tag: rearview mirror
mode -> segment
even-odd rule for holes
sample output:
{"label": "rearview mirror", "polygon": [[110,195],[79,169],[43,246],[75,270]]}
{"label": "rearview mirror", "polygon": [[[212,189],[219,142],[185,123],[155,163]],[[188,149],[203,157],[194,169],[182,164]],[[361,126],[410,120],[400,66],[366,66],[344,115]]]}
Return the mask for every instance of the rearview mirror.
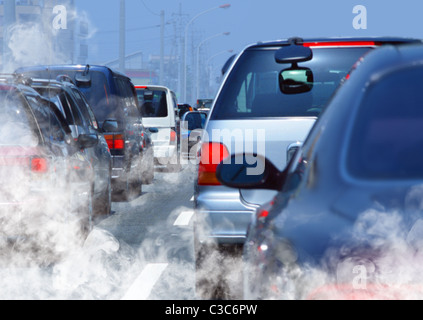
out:
{"label": "rearview mirror", "polygon": [[218,165],[216,175],[219,182],[226,186],[239,189],[266,189],[280,191],[284,182],[285,172],[281,172],[267,159],[261,156],[250,154],[239,154],[237,155],[233,155]]}
{"label": "rearview mirror", "polygon": [[295,94],[308,92],[312,90],[314,81],[314,76],[312,72],[309,68],[295,67],[291,67],[280,72],[279,81],[280,89],[283,93],[288,94]]}

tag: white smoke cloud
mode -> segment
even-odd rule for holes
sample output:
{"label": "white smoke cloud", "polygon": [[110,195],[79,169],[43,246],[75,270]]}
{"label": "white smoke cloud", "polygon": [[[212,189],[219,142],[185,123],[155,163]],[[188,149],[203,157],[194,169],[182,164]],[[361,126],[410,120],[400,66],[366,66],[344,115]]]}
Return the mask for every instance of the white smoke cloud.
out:
{"label": "white smoke cloud", "polygon": [[[329,248],[326,253],[324,265],[317,267],[303,264],[301,268],[295,267],[289,272],[296,275],[287,281],[286,274],[277,276],[274,280],[279,290],[269,290],[269,298],[333,300],[392,300],[423,299],[423,275],[420,270],[423,262],[423,220],[418,218],[418,211],[405,218],[404,212],[398,211],[387,212],[382,210],[369,209],[361,214],[355,223],[351,236],[351,243],[355,245],[346,245],[340,248]],[[421,195],[421,188],[415,188],[409,193],[407,200],[414,199],[417,194]],[[413,223],[409,225],[410,219]]]}

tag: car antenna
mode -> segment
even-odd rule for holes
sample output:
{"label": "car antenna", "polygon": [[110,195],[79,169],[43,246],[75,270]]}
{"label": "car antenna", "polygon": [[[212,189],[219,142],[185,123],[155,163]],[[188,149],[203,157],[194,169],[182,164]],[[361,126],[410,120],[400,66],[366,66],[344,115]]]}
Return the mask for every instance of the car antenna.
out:
{"label": "car antenna", "polygon": [[90,66],[91,65],[87,64],[83,73],[84,76],[88,75],[90,68]]}

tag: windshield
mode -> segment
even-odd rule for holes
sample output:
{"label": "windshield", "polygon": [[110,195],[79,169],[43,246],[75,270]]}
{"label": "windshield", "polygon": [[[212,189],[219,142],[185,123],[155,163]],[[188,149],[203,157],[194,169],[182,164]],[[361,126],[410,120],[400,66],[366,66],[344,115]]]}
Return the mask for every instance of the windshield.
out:
{"label": "windshield", "polygon": [[231,72],[217,100],[211,116],[211,120],[224,120],[250,118],[277,117],[313,117],[318,116],[342,80],[348,73],[356,61],[370,49],[362,47],[348,48],[319,48],[313,49],[313,57],[311,61],[299,64],[299,66],[310,68],[314,75],[314,85],[312,91],[305,93],[288,95],[281,92],[279,85],[279,72],[292,66],[287,64],[278,64],[275,60],[275,53],[278,48],[256,48],[247,50],[240,58]]}
{"label": "windshield", "polygon": [[364,178],[389,179],[423,179],[423,94],[422,88],[423,67],[415,67],[390,74],[377,83],[371,86],[364,98],[357,116],[351,138],[347,160],[349,172],[356,176]]}
{"label": "windshield", "polygon": [[153,118],[157,117],[166,118],[168,115],[168,108],[166,94],[165,90],[158,90],[140,89],[136,89],[138,98],[139,104],[141,108],[141,113],[143,118]]}

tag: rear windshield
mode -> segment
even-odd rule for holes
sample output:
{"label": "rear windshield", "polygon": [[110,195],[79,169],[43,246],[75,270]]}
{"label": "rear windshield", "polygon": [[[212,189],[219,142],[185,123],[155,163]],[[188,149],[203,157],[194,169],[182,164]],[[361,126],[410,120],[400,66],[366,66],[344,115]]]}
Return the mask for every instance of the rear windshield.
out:
{"label": "rear windshield", "polygon": [[166,95],[166,91],[162,90],[158,90],[140,89],[136,89],[139,103],[141,109],[141,113],[143,118],[164,118],[168,116],[168,108]]}
{"label": "rear windshield", "polygon": [[15,145],[24,146],[36,146],[39,141],[39,137],[36,133],[36,123],[32,115],[29,110],[25,105],[23,98],[18,95],[16,91],[0,90],[0,146],[7,146]]}
{"label": "rear windshield", "polygon": [[349,150],[347,158],[347,165],[350,173],[357,177],[375,179],[423,179],[423,90],[423,67],[415,67],[411,69],[405,69],[388,75],[380,81],[371,86],[364,98],[357,116],[349,145]]}
{"label": "rear windshield", "polygon": [[356,61],[370,49],[359,47],[351,48],[313,48],[313,60],[298,65],[310,68],[314,75],[314,86],[311,92],[287,95],[281,92],[279,86],[279,72],[291,66],[287,64],[278,64],[275,60],[275,53],[279,48],[249,49],[242,55],[231,72],[217,100],[210,119],[215,120],[225,120],[249,118],[278,117],[303,117],[318,116],[342,80],[348,73]]}

